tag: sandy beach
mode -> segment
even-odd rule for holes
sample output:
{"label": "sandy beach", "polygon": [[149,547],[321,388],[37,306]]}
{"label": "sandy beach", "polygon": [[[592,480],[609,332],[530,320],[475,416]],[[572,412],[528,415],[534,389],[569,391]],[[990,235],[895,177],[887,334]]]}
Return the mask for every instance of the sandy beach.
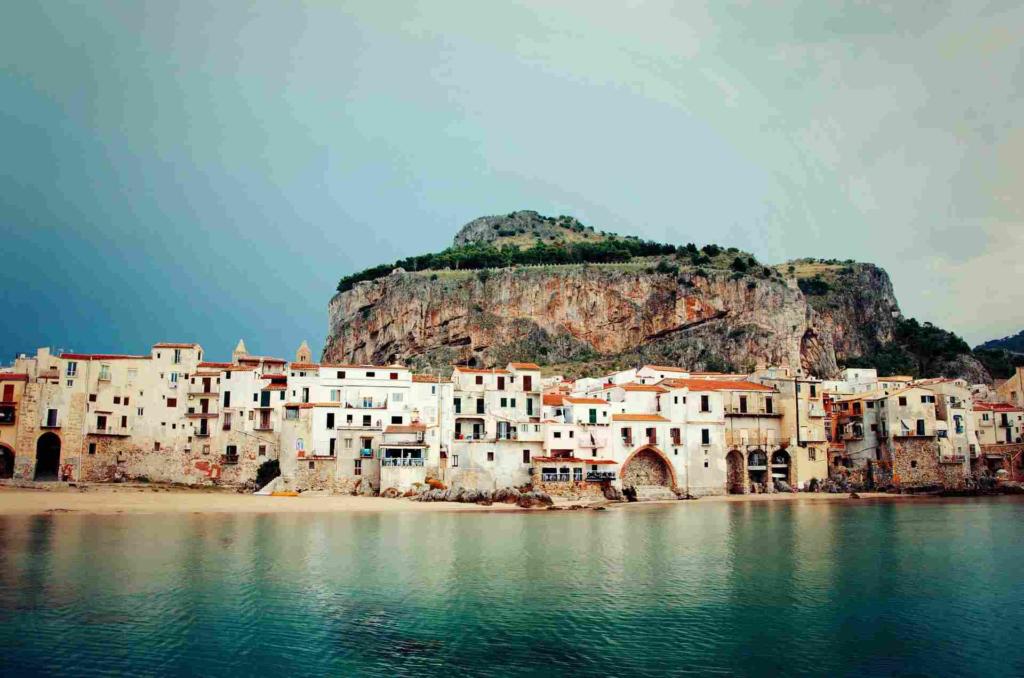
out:
{"label": "sandy beach", "polygon": [[[417,502],[406,499],[348,496],[323,496],[273,497],[242,494],[227,490],[195,489],[156,485],[92,485],[85,487],[24,488],[18,487],[0,487],[0,515],[31,515],[49,513],[120,514],[219,513],[320,513],[343,512],[360,513],[525,511],[513,505],[495,504],[490,506],[447,502]],[[772,494],[768,495],[735,495],[700,498],[699,502],[820,502],[851,501],[846,494]],[[862,493],[862,499],[905,499],[909,497],[877,493]],[[586,502],[557,500],[556,506],[565,507]],[[610,504],[609,508],[634,506],[638,504]],[[679,502],[653,502],[645,505],[674,504]]]}

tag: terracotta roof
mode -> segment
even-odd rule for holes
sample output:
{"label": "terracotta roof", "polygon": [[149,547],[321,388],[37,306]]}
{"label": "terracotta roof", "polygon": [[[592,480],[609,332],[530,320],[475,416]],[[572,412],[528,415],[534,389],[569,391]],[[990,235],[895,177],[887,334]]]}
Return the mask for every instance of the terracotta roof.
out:
{"label": "terracotta roof", "polygon": [[561,406],[564,400],[564,396],[557,393],[544,393],[542,397],[542,403],[546,406]]}
{"label": "terracotta roof", "polygon": [[913,376],[902,375],[892,375],[894,376],[878,377],[878,381],[890,381],[913,382]]}
{"label": "terracotta roof", "polygon": [[273,374],[264,373],[261,377],[265,379],[276,380],[280,380],[287,379],[287,375],[282,373],[271,373]]}
{"label": "terracotta roof", "polygon": [[284,406],[285,408],[310,409],[314,407],[314,403],[286,403]]}
{"label": "terracotta roof", "polygon": [[603,399],[588,397],[579,397],[565,396],[563,401],[573,404],[587,404],[608,405],[609,403]]}
{"label": "terracotta roof", "polygon": [[1001,402],[995,403],[975,401],[974,404],[974,409],[978,411],[1012,412],[1022,411],[1022,408],[1013,405],[1009,403]]}
{"label": "terracotta roof", "polygon": [[29,375],[22,373],[0,373],[0,381],[23,381],[27,382],[29,379]]}
{"label": "terracotta roof", "polygon": [[214,371],[210,371],[206,372],[202,371],[198,371],[190,375],[196,377],[218,377],[220,374],[220,372]]}
{"label": "terracotta roof", "polygon": [[668,422],[669,420],[660,415],[655,414],[627,413],[621,413],[612,415],[613,421],[639,421],[662,422]]}
{"label": "terracotta roof", "polygon": [[202,362],[198,364],[198,368],[223,368],[234,367],[233,363],[227,362]]}
{"label": "terracotta roof", "polygon": [[390,425],[384,429],[384,433],[416,433],[426,431],[426,426],[420,422],[407,425]]}
{"label": "terracotta roof", "polygon": [[659,382],[671,388],[687,388],[694,391],[752,391],[775,392],[774,388],[748,381],[719,380],[703,379],[685,379],[669,378]]}
{"label": "terracotta roof", "polygon": [[412,375],[412,382],[423,383],[443,383],[445,380],[440,377],[435,375],[423,374],[416,374]]}
{"label": "terracotta roof", "polygon": [[514,362],[509,364],[510,367],[521,370],[540,370],[541,368],[537,364],[530,362]]}
{"label": "terracotta roof", "polygon": [[307,370],[318,369],[321,365],[314,363],[306,363],[294,362],[290,364],[290,369],[297,370]]}
{"label": "terracotta roof", "polygon": [[651,384],[627,383],[620,386],[626,391],[645,392],[651,392],[664,393],[669,390],[656,384]]}
{"label": "terracotta roof", "polygon": [[59,357],[62,359],[87,361],[98,360],[120,360],[125,359],[146,360],[150,360],[151,356],[115,354],[89,354],[67,353],[62,353]]}
{"label": "terracotta roof", "polygon": [[153,345],[153,348],[172,348],[170,349],[179,348],[200,348],[199,344],[193,343],[171,343],[163,342],[161,343],[157,343]]}
{"label": "terracotta roof", "polygon": [[263,387],[262,390],[267,391],[282,391],[287,389],[287,385],[280,383],[272,383]]}

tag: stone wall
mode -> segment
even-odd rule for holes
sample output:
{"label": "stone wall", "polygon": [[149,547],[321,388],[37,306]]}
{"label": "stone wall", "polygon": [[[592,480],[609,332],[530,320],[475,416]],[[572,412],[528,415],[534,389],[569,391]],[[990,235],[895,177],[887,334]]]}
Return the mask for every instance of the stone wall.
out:
{"label": "stone wall", "polygon": [[963,487],[965,480],[963,463],[947,464],[940,463],[938,445],[933,438],[902,438],[895,438],[890,452],[892,461],[893,483],[901,488],[941,487],[951,489]]}

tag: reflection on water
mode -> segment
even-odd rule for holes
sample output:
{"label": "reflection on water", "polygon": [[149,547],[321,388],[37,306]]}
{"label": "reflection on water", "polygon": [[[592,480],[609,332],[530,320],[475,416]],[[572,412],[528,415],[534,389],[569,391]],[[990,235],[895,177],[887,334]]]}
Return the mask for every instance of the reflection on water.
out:
{"label": "reflection on water", "polygon": [[0,665],[5,673],[258,674],[487,675],[572,673],[578,675],[748,674],[1024,674],[1022,582],[1024,503],[1010,499],[907,503],[689,503],[594,513],[329,515],[49,516],[0,518]]}

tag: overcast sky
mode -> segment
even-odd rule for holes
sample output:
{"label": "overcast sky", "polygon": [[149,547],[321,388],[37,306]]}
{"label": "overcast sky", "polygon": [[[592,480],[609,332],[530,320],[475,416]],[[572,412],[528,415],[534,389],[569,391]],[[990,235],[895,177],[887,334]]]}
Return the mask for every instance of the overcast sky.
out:
{"label": "overcast sky", "polygon": [[0,301],[5,312],[0,359],[44,345],[87,351],[146,352],[151,342],[199,340],[213,357],[226,357],[240,336],[252,352],[289,356],[304,338],[319,352],[326,333],[326,305],[340,276],[375,264],[445,247],[459,226],[477,216],[521,209],[572,215],[600,229],[676,243],[713,242],[748,249],[768,263],[806,256],[872,261],[888,269],[905,313],[961,333],[971,344],[1024,329],[1020,278],[1024,271],[1024,69],[1021,64],[1024,11],[1020,2],[710,2],[462,2],[261,2],[226,0],[123,2],[9,2],[0,22],[0,219],[3,234]]}

